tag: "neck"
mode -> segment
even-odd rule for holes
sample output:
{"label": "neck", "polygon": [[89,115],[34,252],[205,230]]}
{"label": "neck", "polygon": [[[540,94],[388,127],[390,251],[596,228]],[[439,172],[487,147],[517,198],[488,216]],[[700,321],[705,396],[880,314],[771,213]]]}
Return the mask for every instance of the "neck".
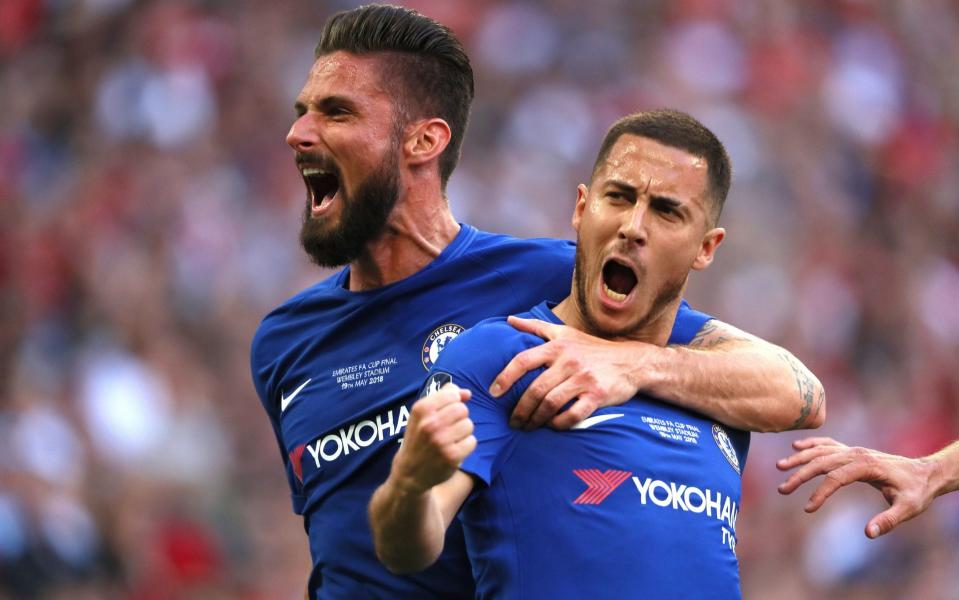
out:
{"label": "neck", "polygon": [[576,294],[570,294],[554,308],[553,312],[568,326],[598,337],[615,341],[639,341],[659,346],[666,346],[672,331],[675,319],[681,300],[681,295],[661,306],[653,307],[653,311],[645,316],[636,328],[629,331],[611,334],[607,332],[595,330],[584,317],[585,313],[576,298]]}
{"label": "neck", "polygon": [[385,286],[410,276],[425,267],[437,257],[458,234],[460,227],[452,215],[445,197],[437,188],[433,193],[418,196],[409,192],[402,194],[390,217],[383,234],[368,245],[364,253],[350,264],[349,291],[363,291]]}

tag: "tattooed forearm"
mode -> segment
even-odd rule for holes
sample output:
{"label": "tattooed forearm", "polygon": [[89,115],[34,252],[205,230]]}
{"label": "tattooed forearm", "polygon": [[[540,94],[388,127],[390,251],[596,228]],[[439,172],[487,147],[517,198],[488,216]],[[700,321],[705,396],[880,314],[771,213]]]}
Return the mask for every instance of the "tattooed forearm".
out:
{"label": "tattooed forearm", "polygon": [[[780,356],[788,364],[794,375],[797,389],[802,404],[799,416],[792,425],[790,429],[796,429],[804,426],[812,411],[816,388],[817,387],[810,373],[790,354],[786,352],[782,352]],[[816,407],[816,415],[817,417],[823,405],[825,397],[824,390],[820,387]]]}
{"label": "tattooed forearm", "polygon": [[708,349],[730,341],[743,341],[747,339],[743,337],[738,337],[725,330],[720,326],[723,324],[715,320],[710,320],[705,324],[688,344],[688,347],[700,349]]}
{"label": "tattooed forearm", "polygon": [[825,389],[820,385],[817,399],[815,412],[813,416],[814,420],[818,418],[821,411],[824,405],[825,401]]}

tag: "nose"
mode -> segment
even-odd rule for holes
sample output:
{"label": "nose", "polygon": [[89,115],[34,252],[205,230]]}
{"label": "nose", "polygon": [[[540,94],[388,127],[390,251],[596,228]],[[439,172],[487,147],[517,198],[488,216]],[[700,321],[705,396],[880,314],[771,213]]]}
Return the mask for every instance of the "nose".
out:
{"label": "nose", "polygon": [[623,221],[619,230],[618,234],[620,238],[632,243],[635,243],[641,246],[645,246],[647,242],[647,232],[645,218],[648,209],[648,205],[640,200],[635,203],[630,210],[623,212]]}
{"label": "nose", "polygon": [[308,112],[295,120],[292,125],[286,137],[286,143],[298,152],[307,152],[316,146],[319,140],[318,134],[313,117]]}

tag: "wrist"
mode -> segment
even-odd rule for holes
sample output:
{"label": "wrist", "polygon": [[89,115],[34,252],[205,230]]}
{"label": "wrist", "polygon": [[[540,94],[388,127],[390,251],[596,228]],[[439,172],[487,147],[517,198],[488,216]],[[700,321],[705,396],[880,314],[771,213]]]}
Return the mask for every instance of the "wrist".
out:
{"label": "wrist", "polygon": [[429,486],[424,487],[418,480],[416,476],[404,469],[403,464],[402,449],[394,458],[390,474],[388,478],[388,482],[393,489],[395,494],[402,497],[412,497],[424,494],[429,490]]}
{"label": "wrist", "polygon": [[959,464],[955,457],[951,456],[949,452],[945,450],[921,459],[920,460],[926,464],[929,469],[929,484],[932,490],[933,498],[959,489]]}
{"label": "wrist", "polygon": [[633,360],[629,378],[636,391],[658,396],[663,389],[668,389],[670,382],[670,368],[676,366],[680,356],[680,349],[670,346],[665,347],[643,344],[642,352]]}

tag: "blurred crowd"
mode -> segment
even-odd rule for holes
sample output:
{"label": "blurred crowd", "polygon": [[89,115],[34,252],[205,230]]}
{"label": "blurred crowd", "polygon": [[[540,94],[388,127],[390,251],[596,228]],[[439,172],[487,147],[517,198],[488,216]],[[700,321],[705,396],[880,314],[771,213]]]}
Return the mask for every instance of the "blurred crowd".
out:
{"label": "blurred crowd", "polygon": [[[300,520],[292,514],[276,442],[251,386],[248,344],[260,319],[282,300],[328,274],[310,265],[296,242],[306,194],[284,138],[325,17],[353,2],[266,2],[251,0],[3,0],[0,4],[0,553],[0,599],[289,599],[302,597],[310,559]],[[457,218],[483,228],[523,236],[568,237],[576,184],[585,180],[607,125],[624,113],[666,105],[688,111],[714,129],[730,150],[736,175],[722,221],[729,234],[711,270],[693,276],[687,297],[696,307],[793,350],[825,382],[828,398],[827,436],[916,457],[959,437],[959,9],[953,1],[546,0],[538,2],[417,0],[405,3],[451,26],[467,45],[476,73],[477,96],[461,162],[447,190]],[[774,463],[800,433],[755,435],[745,474],[738,549],[746,598],[959,598],[959,498],[944,497],[925,515],[875,542],[862,535],[867,518],[885,507],[880,495],[863,485],[845,490],[814,516],[801,511],[811,487],[781,498]]]}

